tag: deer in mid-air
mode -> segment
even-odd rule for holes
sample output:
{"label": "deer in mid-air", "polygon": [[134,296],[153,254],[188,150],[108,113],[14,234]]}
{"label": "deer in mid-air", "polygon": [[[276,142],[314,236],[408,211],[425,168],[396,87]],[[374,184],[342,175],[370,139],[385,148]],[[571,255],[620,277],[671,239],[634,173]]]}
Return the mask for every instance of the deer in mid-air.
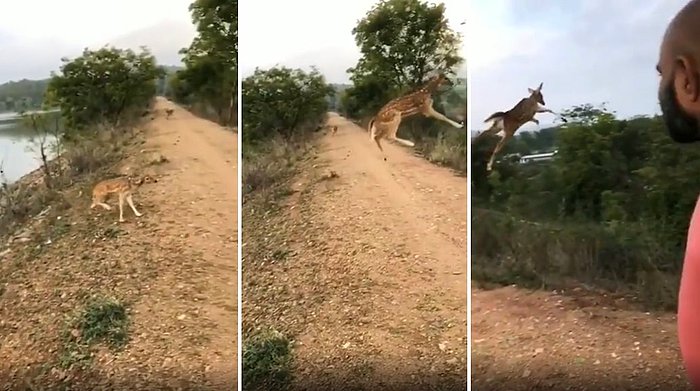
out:
{"label": "deer in mid-air", "polygon": [[[542,83],[535,89],[528,88],[530,96],[522,99],[511,109],[504,112],[500,111],[492,114],[483,122],[487,123],[493,121],[492,126],[478,135],[472,142],[476,142],[486,135],[493,135],[502,132],[504,133],[492,153],[487,167],[487,171],[491,171],[496,156],[521,126],[528,122],[532,122],[539,125],[539,121],[534,116],[538,113],[549,113],[557,115],[555,112],[545,107],[544,99],[541,90],[544,83]],[[560,116],[562,121],[566,123],[566,119]]]}
{"label": "deer in mid-air", "polygon": [[416,145],[411,141],[399,138],[396,135],[402,119],[406,118],[413,115],[420,114],[426,117],[431,117],[447,123],[457,128],[464,128],[464,122],[456,122],[448,118],[434,109],[432,96],[442,85],[452,86],[453,84],[442,72],[430,79],[419,89],[406,95],[401,96],[392,100],[385,104],[373,118],[369,120],[368,128],[371,139],[375,141],[381,152],[384,152],[379,139],[384,138],[397,142],[408,147],[412,147]]}

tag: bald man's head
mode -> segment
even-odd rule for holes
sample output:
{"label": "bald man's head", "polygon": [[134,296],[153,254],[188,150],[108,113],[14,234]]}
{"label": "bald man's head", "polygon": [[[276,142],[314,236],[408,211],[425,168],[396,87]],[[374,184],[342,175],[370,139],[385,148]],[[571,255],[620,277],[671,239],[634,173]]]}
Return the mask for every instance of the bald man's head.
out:
{"label": "bald man's head", "polygon": [[665,122],[670,135],[674,141],[685,143],[700,141],[700,9],[700,0],[692,0],[673,19],[666,30],[661,47],[657,69],[661,77],[659,88],[659,100]]}

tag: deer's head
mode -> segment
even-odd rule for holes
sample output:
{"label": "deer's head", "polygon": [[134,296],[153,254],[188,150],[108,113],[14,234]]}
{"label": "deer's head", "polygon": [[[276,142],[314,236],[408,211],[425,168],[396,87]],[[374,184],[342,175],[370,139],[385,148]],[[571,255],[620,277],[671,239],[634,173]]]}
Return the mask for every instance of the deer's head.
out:
{"label": "deer's head", "polygon": [[439,72],[438,74],[429,79],[424,88],[425,89],[431,92],[435,92],[444,89],[444,87],[451,88],[454,84],[443,72]]}
{"label": "deer's head", "polygon": [[544,106],[545,104],[541,91],[543,84],[543,82],[535,89],[528,88],[528,92],[530,93],[530,98],[535,100],[539,103]]}

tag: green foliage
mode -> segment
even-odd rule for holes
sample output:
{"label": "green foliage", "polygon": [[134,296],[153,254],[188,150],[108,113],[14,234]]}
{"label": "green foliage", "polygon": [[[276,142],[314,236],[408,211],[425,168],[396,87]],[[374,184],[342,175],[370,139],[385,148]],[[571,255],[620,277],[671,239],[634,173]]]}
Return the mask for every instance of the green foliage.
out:
{"label": "green foliage", "polygon": [[[515,218],[534,223],[563,224],[570,233],[583,226],[599,240],[598,247],[571,249],[571,251],[585,251],[597,259],[590,275],[604,274],[606,278],[618,279],[627,283],[635,283],[641,272],[655,271],[672,275],[679,273],[689,220],[696,202],[700,179],[695,173],[700,169],[700,151],[695,147],[676,144],[668,137],[661,117],[637,117],[626,120],[617,119],[614,114],[603,107],[598,108],[583,104],[564,113],[571,121],[566,125],[531,134],[523,133],[504,151],[491,176],[486,175],[485,164],[495,143],[495,138],[482,140],[472,146],[472,177],[474,205],[506,212]],[[520,165],[504,159],[510,152],[533,153],[557,149],[557,154],[552,161]],[[626,248],[625,252],[605,251],[600,245],[601,240]],[[612,273],[604,273],[611,265],[622,265]],[[509,229],[500,234],[509,238],[516,232]],[[474,224],[475,236],[483,227]]]}
{"label": "green foliage", "polygon": [[326,83],[324,77],[315,69],[308,73],[298,69],[292,69],[285,67],[277,67],[267,70],[256,69],[254,74],[243,80],[242,92],[243,106],[243,115],[246,121],[242,136],[245,143],[258,142],[268,140],[276,135],[280,135],[288,139],[294,136],[307,131],[321,122],[328,109],[328,97],[334,92],[331,86]]}
{"label": "green foliage", "polygon": [[91,348],[94,344],[103,343],[113,350],[121,349],[127,344],[129,323],[128,314],[125,305],[113,298],[99,296],[91,299],[81,311],[73,318],[69,320],[63,333],[64,351],[61,357],[61,366],[68,367],[78,364],[83,366],[90,363],[93,355]]}
{"label": "green foliage", "polygon": [[237,61],[238,49],[237,0],[195,0],[190,7],[194,24],[196,25],[198,34],[188,48],[182,50],[186,68],[177,72],[169,81],[170,94],[176,101],[187,104],[203,103],[214,109],[221,123],[233,125],[236,121]]}
{"label": "green foliage", "polygon": [[[422,85],[435,72],[443,72],[449,76],[464,60],[458,54],[462,36],[448,28],[444,4],[433,4],[419,0],[380,0],[352,30],[362,55],[356,66],[348,70],[353,84],[340,96],[340,108],[344,115],[355,118],[364,118],[372,116],[387,102]],[[463,130],[459,131],[434,119],[414,117],[403,120],[398,133],[415,141],[418,148],[426,158],[432,161],[448,165],[462,172],[466,172],[466,136]],[[466,82],[457,81],[456,86],[435,96],[435,108],[449,117],[466,121]]]}
{"label": "green foliage", "polygon": [[33,110],[41,108],[43,97],[49,83],[49,79],[37,80],[30,80],[24,79],[17,81],[11,81],[0,85],[0,112],[10,111],[11,112],[19,112],[27,110]]}
{"label": "green foliage", "polygon": [[288,339],[278,331],[270,331],[262,332],[247,339],[243,347],[243,387],[246,389],[271,389],[280,390],[288,388],[291,378],[291,345]]}
{"label": "green foliage", "polygon": [[45,104],[50,105],[58,105],[69,129],[82,129],[99,122],[106,122],[118,125],[123,116],[133,110],[138,110],[147,106],[156,94],[156,80],[164,75],[164,70],[156,65],[156,60],[145,47],[138,54],[131,50],[105,47],[96,51],[85,49],[81,57],[71,60],[64,58],[59,74],[53,74],[48,87]]}
{"label": "green foliage", "polygon": [[344,103],[346,110],[353,116],[358,117],[377,110],[382,105],[399,94],[415,88],[421,84],[431,72],[440,71],[450,74],[455,67],[464,61],[457,53],[462,39],[459,34],[451,30],[447,24],[444,4],[435,5],[418,0],[381,0],[366,15],[352,31],[362,55],[356,66],[349,70],[354,87],[350,89]]}
{"label": "green foliage", "polygon": [[164,66],[160,67],[164,70],[164,75],[158,79],[157,84],[157,89],[156,94],[160,96],[167,96],[172,97],[173,95],[170,89],[173,80],[176,76],[176,72],[183,70],[184,68],[180,66]]}

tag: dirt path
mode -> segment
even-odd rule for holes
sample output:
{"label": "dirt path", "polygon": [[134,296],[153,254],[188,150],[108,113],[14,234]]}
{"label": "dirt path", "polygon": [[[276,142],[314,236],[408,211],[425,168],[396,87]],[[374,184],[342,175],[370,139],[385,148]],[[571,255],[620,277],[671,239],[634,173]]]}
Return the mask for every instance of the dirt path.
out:
{"label": "dirt path", "polygon": [[[148,202],[159,209],[149,217],[159,228],[142,233],[144,242],[148,242],[159,255],[167,258],[184,249],[196,256],[191,274],[163,279],[153,286],[160,294],[140,303],[136,311],[144,316],[145,326],[156,328],[163,322],[182,323],[181,328],[210,328],[191,350],[198,358],[194,360],[186,354],[179,357],[178,349],[170,352],[173,356],[168,365],[180,365],[184,373],[195,373],[203,369],[206,382],[216,390],[231,390],[236,388],[237,287],[237,134],[214,123],[197,117],[162,98],[158,98],[155,108],[157,116],[148,126],[147,141],[144,147],[160,152],[170,162],[159,167],[160,181],[152,187]],[[169,345],[173,347],[192,345],[186,334],[171,335]],[[175,110],[170,119],[162,115],[167,108]],[[131,234],[139,239],[142,232],[136,231]]]}
{"label": "dirt path", "polygon": [[565,295],[539,291],[531,292],[512,287],[491,290],[472,289],[472,385],[481,391],[496,390],[691,390],[686,382],[678,349],[675,315],[666,313],[644,313],[626,302],[596,293],[570,292]]}
{"label": "dirt path", "polygon": [[[463,390],[466,386],[466,280],[467,272],[466,211],[467,207],[466,180],[411,154],[407,148],[390,144],[385,146],[387,162],[365,130],[332,113],[328,125],[339,125],[337,134],[324,136],[314,163],[293,184],[293,195],[285,200],[288,256],[278,267],[279,273],[268,280],[269,288],[284,291],[285,295],[268,296],[274,303],[244,303],[244,312],[248,305],[265,307],[258,311],[251,310],[251,322],[276,324],[294,335],[295,384],[297,389],[420,389]],[[337,178],[323,179],[331,170],[338,174]]]}
{"label": "dirt path", "polygon": [[[142,167],[143,158],[135,155],[124,162],[120,171],[127,172],[136,169],[155,176],[159,182],[143,187],[135,198],[144,216],[136,219],[129,209],[124,212],[127,222],[120,226],[128,232],[128,239],[119,245],[119,253],[124,254],[137,252],[136,248],[145,248],[153,278],[144,279],[145,290],[133,306],[131,339],[125,352],[117,356],[105,355],[98,361],[102,371],[110,372],[118,379],[134,379],[143,376],[139,384],[146,385],[156,382],[167,388],[182,389],[232,390],[237,384],[237,134],[214,123],[197,117],[163,98],[158,98],[154,109],[156,117],[145,125],[145,142],[136,153],[147,156],[146,161],[162,156],[168,162]],[[165,109],[175,110],[170,118],[166,118]]]}

